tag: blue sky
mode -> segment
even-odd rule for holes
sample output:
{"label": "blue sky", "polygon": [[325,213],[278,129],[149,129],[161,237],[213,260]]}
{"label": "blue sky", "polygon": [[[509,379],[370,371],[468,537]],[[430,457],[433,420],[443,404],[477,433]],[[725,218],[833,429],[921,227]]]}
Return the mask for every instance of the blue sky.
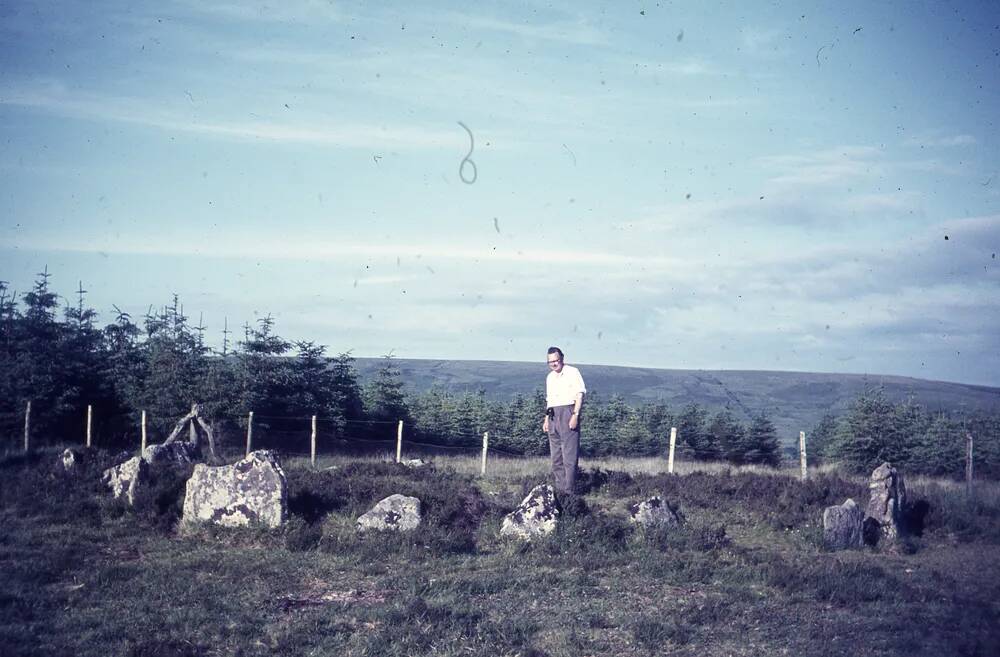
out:
{"label": "blue sky", "polygon": [[472,3],[162,2],[0,2],[0,277],[22,292],[46,265],[57,291],[71,298],[79,280],[106,322],[113,303],[137,316],[179,294],[186,310],[218,344],[226,317],[232,327],[270,312],[284,338],[313,340],[361,356],[539,361],[550,344],[562,345],[570,362],[676,368],[795,370],[895,374],[1000,386],[1000,137],[1000,9],[995,2]]}

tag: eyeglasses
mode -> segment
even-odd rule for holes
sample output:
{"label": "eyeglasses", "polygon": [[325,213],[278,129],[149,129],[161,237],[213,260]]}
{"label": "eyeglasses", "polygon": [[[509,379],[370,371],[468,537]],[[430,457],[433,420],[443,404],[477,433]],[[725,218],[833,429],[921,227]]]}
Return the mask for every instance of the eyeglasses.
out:
{"label": "eyeglasses", "polygon": [[559,359],[555,360],[547,360],[548,365],[551,366],[557,365],[562,361]]}

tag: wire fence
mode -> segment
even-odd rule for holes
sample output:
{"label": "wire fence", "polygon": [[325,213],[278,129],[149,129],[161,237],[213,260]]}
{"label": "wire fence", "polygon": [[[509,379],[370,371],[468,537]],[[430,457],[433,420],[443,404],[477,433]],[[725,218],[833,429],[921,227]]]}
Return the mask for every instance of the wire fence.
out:
{"label": "wire fence", "polygon": [[[443,454],[463,454],[474,456],[482,454],[484,433],[488,434],[488,453],[513,458],[530,458],[542,453],[539,449],[527,451],[510,449],[509,445],[516,442],[524,443],[524,437],[516,437],[493,431],[450,431],[444,434],[434,434],[420,427],[400,421],[299,415],[239,415],[223,413],[204,414],[200,417],[211,425],[217,450],[228,455],[261,449],[272,450],[284,456],[315,457],[338,455],[357,456],[391,452],[410,457],[425,457]],[[133,412],[101,413],[90,407],[61,414],[58,422],[47,422],[45,409],[29,408],[0,413],[0,434],[7,449],[51,447],[75,443],[112,450],[138,451],[142,446],[164,442],[177,425],[180,415],[160,415],[141,411]],[[189,429],[184,426],[179,439],[187,439]],[[545,439],[539,430],[537,441],[540,448]],[[203,431],[195,427],[196,434],[203,435]]]}
{"label": "wire fence", "polygon": [[[395,452],[395,460],[442,455],[481,456],[483,473],[490,455],[516,459],[525,459],[548,454],[547,441],[539,424],[537,432],[514,435],[477,426],[475,430],[432,432],[416,423],[407,424],[403,421],[296,415],[239,415],[215,412],[196,416],[211,427],[217,455],[225,460],[260,449],[272,450],[283,456],[316,458],[328,456],[368,456]],[[7,451],[78,444],[112,450],[138,452],[142,447],[163,442],[173,432],[186,429],[178,423],[180,415],[155,414],[144,411],[103,413],[92,404],[77,410],[33,408],[29,401],[23,410],[0,409],[0,446]],[[974,450],[972,432],[966,431],[962,437],[965,478],[971,491],[974,459],[984,454],[982,449]],[[656,454],[667,459],[667,472],[674,472],[675,455],[684,455],[676,428],[671,428],[668,449],[657,450]],[[808,477],[806,432],[799,432],[798,459],[802,480]],[[181,440],[189,436],[202,440],[204,431],[191,421],[188,434],[181,434]],[[600,456],[586,453],[581,442],[581,455]]]}

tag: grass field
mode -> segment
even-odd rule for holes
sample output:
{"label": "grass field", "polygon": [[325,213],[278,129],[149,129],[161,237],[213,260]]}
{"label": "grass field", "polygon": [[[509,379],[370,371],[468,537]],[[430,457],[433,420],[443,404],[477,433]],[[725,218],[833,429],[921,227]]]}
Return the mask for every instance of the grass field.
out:
{"label": "grass field", "polygon": [[[0,457],[0,652],[5,655],[146,656],[217,655],[680,655],[1000,655],[1000,487],[982,482],[971,502],[957,484],[920,479],[908,481],[909,493],[932,504],[925,532],[893,553],[823,551],[820,538],[822,508],[851,496],[862,505],[868,498],[864,480],[818,471],[804,484],[788,473],[679,465],[677,476],[663,474],[663,460],[626,459],[586,462],[584,495],[566,503],[566,513],[555,535],[528,546],[498,539],[499,521],[548,470],[545,459],[492,461],[489,476],[480,479],[478,458],[435,459],[433,467],[412,470],[376,459],[323,459],[314,471],[305,460],[286,460],[293,518],[283,530],[202,528],[180,532],[176,524],[183,493],[183,472],[162,476],[132,509],[110,499],[97,483],[100,461],[73,477],[59,471],[56,451]],[[352,526],[357,516],[387,494],[414,494],[424,502],[425,523],[411,534],[358,536]],[[673,532],[635,532],[626,522],[626,505],[656,491],[680,506],[687,523]]]}

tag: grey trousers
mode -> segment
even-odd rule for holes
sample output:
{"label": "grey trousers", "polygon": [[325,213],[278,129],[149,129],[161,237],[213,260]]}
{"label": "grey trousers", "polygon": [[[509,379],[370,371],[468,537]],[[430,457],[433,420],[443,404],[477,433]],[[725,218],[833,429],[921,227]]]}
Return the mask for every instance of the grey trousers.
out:
{"label": "grey trousers", "polygon": [[576,429],[569,429],[569,422],[573,409],[573,405],[553,407],[554,417],[549,418],[549,439],[552,471],[557,491],[564,493],[573,493],[575,489],[578,461],[580,434],[579,417]]}

